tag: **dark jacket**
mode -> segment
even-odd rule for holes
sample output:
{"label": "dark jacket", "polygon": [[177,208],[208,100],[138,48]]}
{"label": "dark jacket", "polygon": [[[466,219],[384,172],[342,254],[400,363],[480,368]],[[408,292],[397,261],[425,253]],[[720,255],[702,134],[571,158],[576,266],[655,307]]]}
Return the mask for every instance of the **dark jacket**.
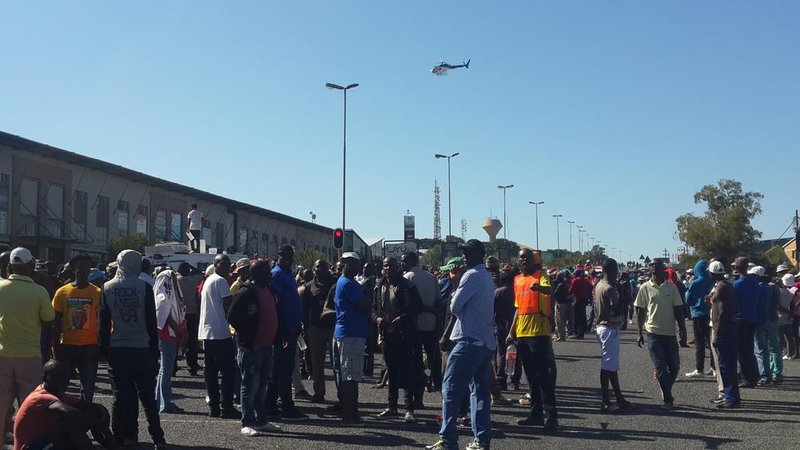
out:
{"label": "dark jacket", "polygon": [[310,327],[333,328],[333,323],[326,323],[320,319],[327,299],[335,285],[333,281],[321,282],[315,279],[305,284],[302,288],[301,299],[305,316],[304,321],[306,328]]}
{"label": "dark jacket", "polygon": [[715,284],[712,296],[711,315],[711,320],[716,339],[717,340],[721,339],[731,341],[737,340],[737,331],[738,327],[736,319],[737,311],[737,298],[733,288],[729,282],[720,281]]}
{"label": "dark jacket", "polygon": [[[235,294],[228,312],[227,318],[229,323],[236,331],[238,345],[243,349],[248,350],[252,350],[254,346],[255,340],[258,330],[260,315],[260,304],[257,291],[252,281],[247,281],[242,286]],[[274,299],[278,299],[272,287],[268,284],[268,288]]]}
{"label": "dark jacket", "polygon": [[[407,335],[416,331],[416,316],[422,311],[423,307],[421,298],[416,288],[412,285],[404,277],[400,277],[396,285],[397,311],[400,322],[399,328],[400,334]],[[375,317],[383,317],[384,315],[381,293],[386,289],[392,286],[386,276],[376,283],[374,303],[373,304],[375,308]],[[381,332],[386,336],[387,327],[391,324],[384,321],[381,326]]]}

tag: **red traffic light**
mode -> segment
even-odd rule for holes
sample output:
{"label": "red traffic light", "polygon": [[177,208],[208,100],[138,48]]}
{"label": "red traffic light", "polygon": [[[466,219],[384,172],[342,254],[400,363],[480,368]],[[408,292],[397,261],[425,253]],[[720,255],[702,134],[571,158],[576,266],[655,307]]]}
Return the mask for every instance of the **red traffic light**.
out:
{"label": "red traffic light", "polygon": [[344,234],[342,228],[338,228],[334,230],[333,235],[333,247],[337,249],[341,249],[343,248]]}

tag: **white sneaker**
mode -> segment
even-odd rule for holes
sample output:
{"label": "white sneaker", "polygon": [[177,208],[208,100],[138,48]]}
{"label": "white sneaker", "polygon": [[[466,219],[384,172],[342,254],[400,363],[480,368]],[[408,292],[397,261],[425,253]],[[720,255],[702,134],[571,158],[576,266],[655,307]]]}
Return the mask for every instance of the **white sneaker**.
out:
{"label": "white sneaker", "polygon": [[413,414],[413,413],[409,411],[407,412],[406,412],[403,419],[405,423],[416,423],[416,419]]}
{"label": "white sneaker", "polygon": [[263,425],[252,427],[256,430],[260,432],[277,432],[281,431],[281,427],[270,422],[268,422]]}
{"label": "white sneaker", "polygon": [[686,378],[701,378],[705,377],[705,374],[704,373],[697,370],[694,371],[689,373],[687,373],[685,374]]}
{"label": "white sneaker", "polygon": [[242,427],[241,430],[241,434],[244,436],[254,437],[255,436],[261,436],[265,434],[264,432],[258,430],[253,427]]}
{"label": "white sneaker", "polygon": [[707,376],[714,377],[716,376],[716,373],[714,369],[708,369],[705,373]]}

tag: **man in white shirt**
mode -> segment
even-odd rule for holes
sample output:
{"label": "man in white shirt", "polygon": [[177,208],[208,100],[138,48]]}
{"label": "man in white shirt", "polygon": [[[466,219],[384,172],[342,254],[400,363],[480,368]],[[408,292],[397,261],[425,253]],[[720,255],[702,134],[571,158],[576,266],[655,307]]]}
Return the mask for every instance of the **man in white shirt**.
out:
{"label": "man in white shirt", "polygon": [[[234,418],[240,418],[238,411],[234,408],[233,403],[234,380],[236,367],[235,357],[236,351],[232,338],[228,321],[225,315],[233,299],[226,277],[229,273],[231,265],[228,255],[221,254],[216,256],[214,262],[214,272],[204,281],[201,297],[198,338],[204,341],[205,359],[205,368],[204,373],[209,401],[209,416],[213,417]],[[220,388],[218,378],[221,373],[222,379],[222,410],[220,410]]]}
{"label": "man in white shirt", "polygon": [[192,237],[190,243],[192,252],[200,252],[200,240],[202,236],[202,221],[203,215],[198,209],[197,204],[192,204],[191,209],[187,216],[188,226],[188,230]]}

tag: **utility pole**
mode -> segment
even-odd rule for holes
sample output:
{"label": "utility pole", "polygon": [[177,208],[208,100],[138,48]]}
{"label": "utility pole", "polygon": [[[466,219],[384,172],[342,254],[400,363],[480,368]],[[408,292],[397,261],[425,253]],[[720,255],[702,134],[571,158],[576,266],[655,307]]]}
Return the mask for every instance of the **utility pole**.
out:
{"label": "utility pole", "polygon": [[797,243],[800,242],[800,215],[796,209],[795,220],[795,264],[796,266],[800,264],[800,248]]}

